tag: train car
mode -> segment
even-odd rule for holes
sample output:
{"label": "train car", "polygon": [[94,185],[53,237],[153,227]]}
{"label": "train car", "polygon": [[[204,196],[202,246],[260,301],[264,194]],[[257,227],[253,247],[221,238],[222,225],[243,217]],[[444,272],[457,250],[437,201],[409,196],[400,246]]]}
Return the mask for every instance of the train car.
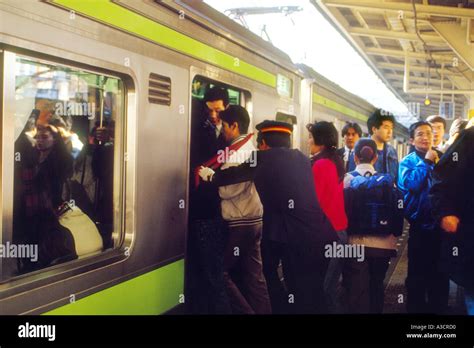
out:
{"label": "train car", "polygon": [[[19,271],[19,265],[7,258],[1,258],[0,314],[157,314],[166,312],[184,303],[184,280],[189,163],[190,125],[194,104],[212,84],[228,88],[231,101],[249,108],[253,125],[266,118],[296,118],[299,112],[299,86],[301,77],[287,56],[207,6],[188,3],[164,3],[151,1],[91,2],[63,0],[41,2],[31,1],[0,1],[1,30],[0,35],[2,76],[1,239],[4,246],[15,240],[19,223],[15,223],[14,201],[18,193],[14,181],[20,170],[14,161],[18,139],[25,136],[25,122],[39,100],[54,101],[55,112],[72,120],[70,130],[90,150],[75,171],[71,200],[81,209],[75,212],[88,221],[93,220],[102,239],[93,243],[76,239],[83,249],[76,259],[67,261],[54,259],[52,263],[30,272]],[[110,139],[99,140],[90,135],[100,126],[109,127]],[[100,157],[97,153],[98,145],[109,148]]]}
{"label": "train car", "polygon": [[[206,90],[212,86],[222,86],[228,90],[231,103],[246,106],[251,116],[251,127],[265,119],[276,119],[294,124],[293,145],[307,152],[305,125],[312,120],[360,120],[372,109],[359,99],[348,107],[344,102],[349,97],[320,76],[310,76],[292,63],[287,55],[206,5],[190,1],[166,2],[147,0],[99,1],[59,0],[37,1],[0,0],[0,82],[1,126],[0,169],[1,243],[13,256],[0,258],[0,314],[159,314],[173,311],[185,304],[184,283],[190,164],[191,120],[195,116]],[[75,257],[51,257],[51,262],[41,265],[14,261],[15,242],[35,240],[29,235],[46,229],[42,219],[30,229],[22,225],[22,214],[29,211],[19,202],[24,177],[28,174],[28,137],[32,137],[28,123],[39,104],[46,105],[51,115],[64,124],[74,160],[70,177],[61,193],[69,218],[60,221],[63,226],[68,223],[75,242]],[[58,251],[66,246],[57,236],[50,239]],[[32,195],[29,202],[41,209],[41,199]],[[40,253],[53,254],[47,245],[39,245]],[[63,163],[54,163],[59,171]]]}
{"label": "train car", "polygon": [[[306,94],[310,96],[309,102],[310,106],[305,110],[307,118],[312,122],[321,121],[333,122],[340,135],[346,122],[355,122],[359,124],[363,132],[363,136],[368,136],[367,121],[368,118],[377,108],[365,100],[349,92],[323,76],[304,64],[297,64],[298,67],[305,78],[302,89],[307,88]],[[400,159],[407,153],[408,130],[401,124],[396,124],[394,130],[394,137],[392,141],[392,145],[399,150]],[[339,146],[343,147],[341,135]]]}

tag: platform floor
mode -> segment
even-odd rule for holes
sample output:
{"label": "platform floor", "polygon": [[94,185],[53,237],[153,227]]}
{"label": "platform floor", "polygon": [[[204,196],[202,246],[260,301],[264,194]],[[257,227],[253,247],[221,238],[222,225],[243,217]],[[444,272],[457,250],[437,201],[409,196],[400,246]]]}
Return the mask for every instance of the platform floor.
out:
{"label": "platform floor", "polygon": [[[407,246],[408,238],[408,226],[406,223],[404,230],[397,243],[398,248],[397,253],[397,258],[392,260],[385,281],[385,290],[384,313],[406,313],[406,290],[404,284],[407,273],[408,265],[408,250]],[[464,290],[451,281],[450,284],[449,311],[447,314],[452,315],[467,315],[464,299]]]}

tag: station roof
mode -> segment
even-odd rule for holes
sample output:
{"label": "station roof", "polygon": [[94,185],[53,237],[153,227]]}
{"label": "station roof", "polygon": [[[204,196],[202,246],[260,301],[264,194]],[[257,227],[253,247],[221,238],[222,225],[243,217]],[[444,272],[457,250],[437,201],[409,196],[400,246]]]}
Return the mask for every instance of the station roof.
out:
{"label": "station roof", "polygon": [[[438,113],[441,96],[444,102],[452,101],[453,89],[454,95],[456,117],[465,117],[465,108],[468,102],[467,96],[474,88],[474,0],[311,0],[312,4],[333,24],[366,61],[387,86],[402,100],[415,110],[418,104],[421,118]],[[409,84],[404,86],[404,77],[407,62],[409,70]],[[425,106],[424,102],[427,95],[431,101],[431,106]]]}

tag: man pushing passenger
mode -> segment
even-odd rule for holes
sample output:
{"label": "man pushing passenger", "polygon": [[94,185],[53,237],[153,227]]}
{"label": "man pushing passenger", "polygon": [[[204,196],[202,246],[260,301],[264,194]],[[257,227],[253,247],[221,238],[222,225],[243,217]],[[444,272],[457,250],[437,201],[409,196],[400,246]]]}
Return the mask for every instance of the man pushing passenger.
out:
{"label": "man pushing passenger", "polygon": [[[259,150],[256,154],[256,166],[249,162],[231,168],[216,170],[206,167],[201,168],[199,175],[203,181],[210,181],[220,187],[253,181],[263,206],[262,258],[264,275],[267,281],[272,307],[274,313],[325,313],[327,309],[323,289],[323,282],[329,260],[324,257],[324,245],[333,242],[336,238],[336,234],[321,209],[316,198],[313,178],[309,159],[297,149],[290,149],[292,125],[281,122],[267,120],[257,125],[258,135],[257,141]],[[278,275],[278,268],[280,261],[282,262],[288,294],[284,289]]]}
{"label": "man pushing passenger", "polygon": [[[249,180],[244,182],[219,187],[219,195],[221,199],[221,214],[228,226],[228,236],[224,256],[224,278],[233,314],[271,314],[271,309],[267,286],[263,273],[260,245],[262,234],[262,223],[263,207],[253,182]],[[252,142],[252,134],[247,134],[250,118],[245,108],[235,105],[231,105],[220,113],[223,136],[228,145],[224,150],[220,150],[208,163],[225,171],[242,163],[252,161],[256,149]],[[241,272],[241,287],[237,286],[230,273],[238,268]]]}

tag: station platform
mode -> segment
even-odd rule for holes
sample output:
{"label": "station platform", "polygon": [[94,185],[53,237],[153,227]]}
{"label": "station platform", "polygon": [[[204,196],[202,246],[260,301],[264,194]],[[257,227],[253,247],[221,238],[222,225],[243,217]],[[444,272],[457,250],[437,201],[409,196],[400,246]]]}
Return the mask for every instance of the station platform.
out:
{"label": "station platform", "polygon": [[[385,280],[385,293],[384,314],[402,314],[406,313],[406,292],[405,283],[408,267],[408,233],[409,225],[405,224],[403,234],[398,238],[397,247],[397,257],[392,260]],[[450,289],[448,315],[467,315],[464,294],[464,289],[450,280]]]}

